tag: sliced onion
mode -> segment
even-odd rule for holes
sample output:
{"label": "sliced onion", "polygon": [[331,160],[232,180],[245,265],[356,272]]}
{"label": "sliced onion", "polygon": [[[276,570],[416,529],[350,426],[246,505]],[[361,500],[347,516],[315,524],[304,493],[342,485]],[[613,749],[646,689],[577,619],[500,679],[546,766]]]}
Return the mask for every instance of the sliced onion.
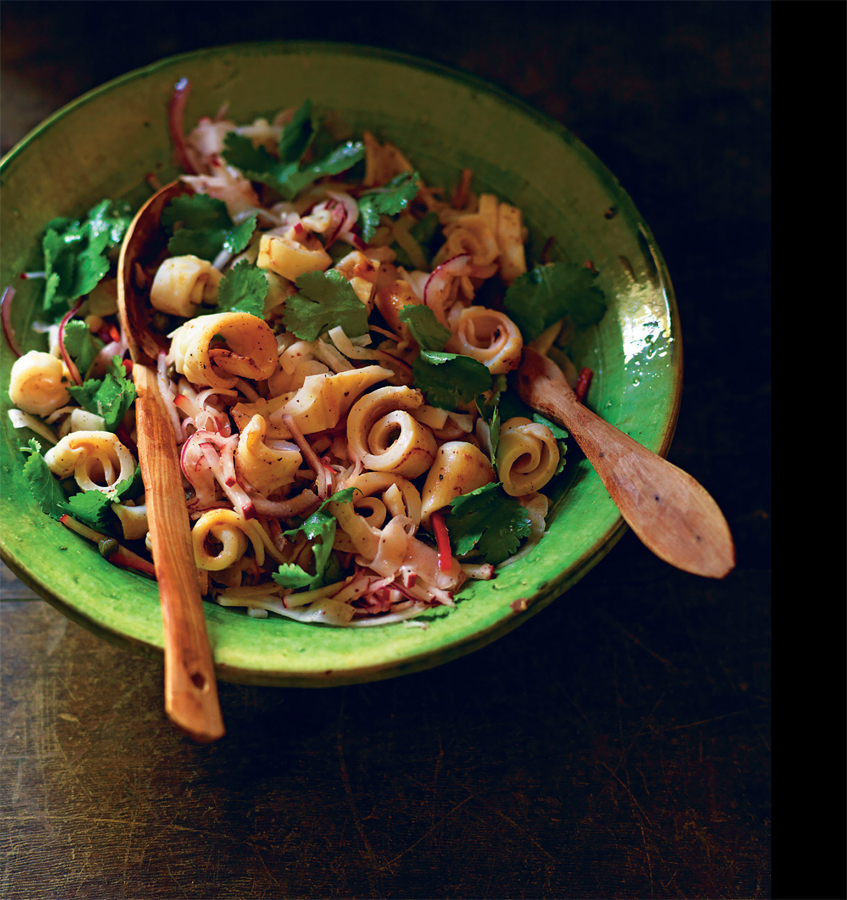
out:
{"label": "sliced onion", "polygon": [[191,508],[202,509],[208,509],[216,502],[215,493],[215,478],[201,450],[200,442],[212,432],[196,431],[182,446],[180,456],[180,466],[184,476],[195,490],[195,496],[190,504]]}
{"label": "sliced onion", "polygon": [[324,501],[329,495],[329,490],[331,486],[331,481],[325,468],[308,442],[291,415],[283,415],[282,422],[288,430],[304,457],[316,474],[316,485],[319,497]]}
{"label": "sliced onion", "polygon": [[191,89],[191,84],[189,80],[183,77],[176,84],[170,101],[168,121],[171,135],[180,164],[188,175],[196,175],[200,173],[184,135],[184,112]]}
{"label": "sliced onion", "polygon": [[351,245],[356,249],[362,252],[367,252],[367,246],[363,239],[358,235],[350,231],[339,233],[339,239]]}
{"label": "sliced onion", "polygon": [[11,310],[12,304],[15,294],[15,289],[9,286],[4,290],[0,304],[0,308],[2,308],[2,326],[8,344],[10,348],[17,357],[21,357],[23,353],[19,346],[13,329],[11,323]]}
{"label": "sliced onion", "polygon": [[52,444],[56,444],[58,440],[51,430],[41,421],[37,419],[33,416],[18,409],[10,409],[8,414],[14,428],[18,429],[26,427],[37,433]]}
{"label": "sliced onion", "polygon": [[82,385],[82,379],[76,366],[65,349],[64,344],[64,329],[67,324],[80,308],[82,304],[81,298],[75,305],[62,319],[59,328],[58,339],[58,343],[61,354],[75,384]]}
{"label": "sliced onion", "polygon": [[440,323],[447,326],[446,317],[443,307],[453,281],[457,277],[473,274],[472,257],[469,253],[456,255],[435,268],[424,285],[423,296],[424,304],[432,309]]}
{"label": "sliced onion", "polygon": [[328,246],[341,236],[348,234],[359,218],[359,208],[357,203],[354,198],[343,192],[328,191],[327,195],[341,205],[344,214],[336,230],[332,235],[326,246]]}
{"label": "sliced onion", "polygon": [[238,440],[237,435],[227,438],[213,432],[200,430],[194,433],[183,445],[180,456],[180,464],[184,475],[197,493],[191,505],[195,508],[207,508],[215,503],[213,478],[218,483],[234,507],[247,520],[257,517],[253,501],[237,480],[234,462],[234,453]]}
{"label": "sliced onion", "polygon": [[237,436],[226,438],[204,432],[197,432],[193,438],[199,433],[207,436],[205,440],[201,439],[198,445],[222,489],[233,505],[243,516],[247,520],[255,518],[256,514],[254,503],[238,482],[234,464],[234,451],[238,441]]}

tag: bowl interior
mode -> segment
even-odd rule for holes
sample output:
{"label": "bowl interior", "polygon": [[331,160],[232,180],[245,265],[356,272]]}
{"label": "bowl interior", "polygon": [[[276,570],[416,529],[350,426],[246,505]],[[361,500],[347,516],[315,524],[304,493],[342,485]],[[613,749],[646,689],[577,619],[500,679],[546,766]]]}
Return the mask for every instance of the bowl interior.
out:
{"label": "bowl interior", "polygon": [[[681,347],[675,303],[666,268],[648,228],[612,174],[568,131],[498,90],[459,73],[393,53],[341,45],[268,43],[218,48],[172,58],[120,78],[80,98],[44,122],[2,160],[2,285],[16,287],[12,322],[24,350],[43,346],[43,337],[31,331],[38,284],[17,278],[33,264],[42,227],[57,215],[79,215],[103,197],[127,197],[139,203],[150,194],[144,176],[153,172],[163,184],[177,174],[167,124],[168,104],[175,82],[186,76],[193,86],[186,113],[186,127],[228,102],[231,117],[241,122],[310,100],[340,136],[368,130],[400,147],[431,185],[454,186],[463,167],[474,170],[474,189],[490,191],[521,208],[530,231],[530,260],[535,261],[550,236],[555,236],[550,259],[593,263],[610,306],[601,324],[578,337],[574,363],[594,369],[589,406],[653,451],[666,454],[676,421],[681,387]],[[624,531],[619,512],[577,447],[570,446],[569,461],[554,489],[548,532],[529,556],[502,570],[494,581],[473,583],[460,594],[457,608],[423,617],[428,628],[398,625],[353,629],[313,627],[278,618],[258,619],[207,603],[207,620],[219,677],[232,681],[290,686],[315,686],[384,678],[441,663],[492,641],[545,607],[600,560]],[[40,512],[23,479],[21,446],[31,434],[12,429],[7,417],[9,374],[14,357],[3,340],[1,353],[2,557],[23,580],[70,617],[104,637],[146,654],[162,654],[163,638],[156,584],[110,565],[89,545]]]}

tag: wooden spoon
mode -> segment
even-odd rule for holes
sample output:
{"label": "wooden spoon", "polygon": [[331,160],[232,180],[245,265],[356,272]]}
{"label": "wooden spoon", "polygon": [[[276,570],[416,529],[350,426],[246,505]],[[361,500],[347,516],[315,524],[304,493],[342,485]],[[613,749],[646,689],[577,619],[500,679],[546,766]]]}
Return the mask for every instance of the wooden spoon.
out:
{"label": "wooden spoon", "polygon": [[180,181],[162,188],[140,209],[129,228],[120,252],[118,271],[118,307],[133,364],[133,377],[137,392],[136,410],[139,458],[146,497],[153,555],[159,588],[165,636],[165,711],[172,722],[198,742],[211,742],[223,736],[224,729],[190,531],[174,428],[158,387],[157,361],[160,351],[167,350],[167,340],[150,329],[149,318],[153,311],[147,301],[148,290],[136,287],[136,269],[155,260],[165,246],[160,221],[163,208],[175,197],[191,190]]}
{"label": "wooden spoon", "polygon": [[579,401],[557,364],[526,346],[516,380],[519,395],[529,406],[568,429],[593,466],[627,523],[646,546],[663,560],[687,572],[719,579],[724,577],[735,567],[735,549],[729,528],[716,502],[695,479],[666,460],[650,451],[596,415]]}

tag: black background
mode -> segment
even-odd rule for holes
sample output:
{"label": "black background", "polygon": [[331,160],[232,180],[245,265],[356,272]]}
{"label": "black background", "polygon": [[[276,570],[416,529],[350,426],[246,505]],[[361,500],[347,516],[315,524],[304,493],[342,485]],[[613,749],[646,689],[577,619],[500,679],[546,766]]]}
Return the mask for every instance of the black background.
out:
{"label": "black background", "polygon": [[547,610],[498,643],[442,668],[382,683],[314,692],[220,686],[228,737],[212,747],[197,747],[173,732],[161,713],[161,673],[157,665],[102,644],[37,600],[1,603],[4,747],[2,824],[4,898],[458,897],[768,897],[771,893],[770,715],[771,5],[766,3],[217,3],[4,3],[2,9],[2,151],[6,151],[48,113],[104,81],[173,53],[250,39],[340,40],[402,50],[472,72],[525,99],[575,132],[615,173],[653,230],[672,276],[682,323],[685,375],[681,413],[670,459],[698,479],[722,506],[736,540],[738,568],[721,583],[683,574],[656,560],[628,533],[602,563]]}

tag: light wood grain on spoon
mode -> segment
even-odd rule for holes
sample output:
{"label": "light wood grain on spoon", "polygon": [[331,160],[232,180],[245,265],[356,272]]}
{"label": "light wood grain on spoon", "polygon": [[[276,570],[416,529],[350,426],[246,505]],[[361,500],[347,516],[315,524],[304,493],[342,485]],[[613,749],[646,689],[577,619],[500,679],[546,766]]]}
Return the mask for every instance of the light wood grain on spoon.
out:
{"label": "light wood grain on spoon", "polygon": [[139,459],[145,491],[153,555],[159,589],[165,637],[165,711],[172,722],[198,742],[211,742],[225,734],[192,544],[174,428],[159,389],[156,370],[158,353],[166,348],[166,342],[150,328],[147,292],[136,289],[136,270],[154,260],[164,244],[160,226],[161,212],[169,201],[187,189],[177,181],[156,193],[133,219],[121,250],[118,272],[118,306],[133,363],[133,377],[138,396],[136,406]]}
{"label": "light wood grain on spoon", "polygon": [[595,414],[577,399],[557,365],[526,346],[516,381],[518,392],[526,404],[567,428],[586,455],[627,523],[646,546],[661,559],[687,572],[713,578],[724,578],[735,567],[735,550],[728,524],[715,501],[695,479],[671,463],[646,448]]}

